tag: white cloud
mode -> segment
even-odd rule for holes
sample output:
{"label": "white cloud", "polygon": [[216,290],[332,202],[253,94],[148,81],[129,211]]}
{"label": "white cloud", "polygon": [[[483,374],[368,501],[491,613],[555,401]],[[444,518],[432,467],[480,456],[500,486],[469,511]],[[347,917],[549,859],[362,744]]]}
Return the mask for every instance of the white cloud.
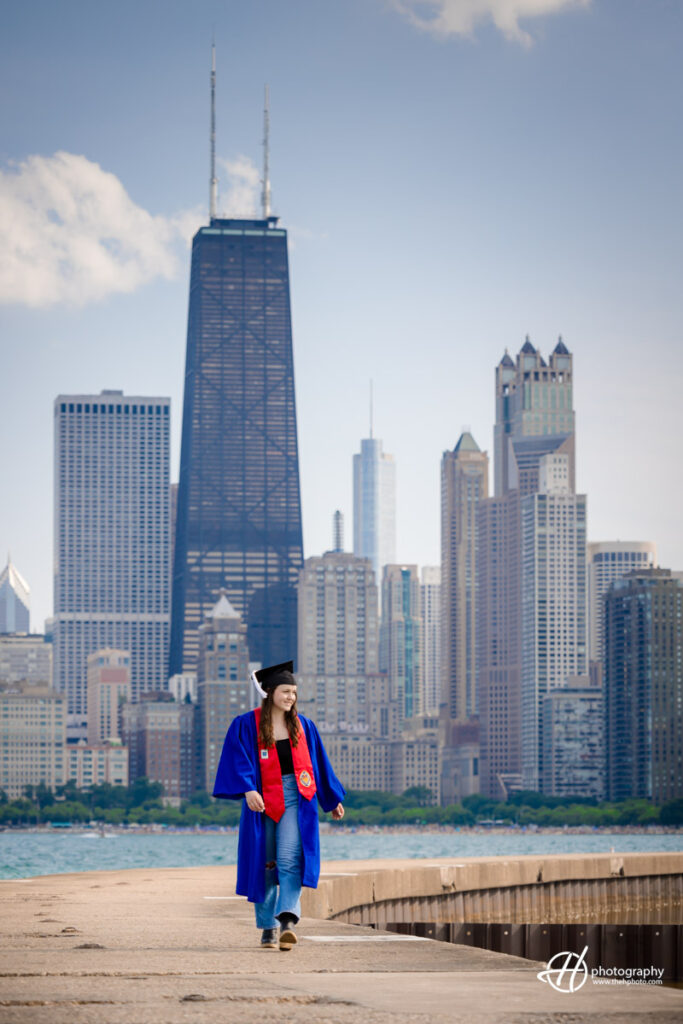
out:
{"label": "white cloud", "polygon": [[[207,222],[207,211],[200,207],[167,217],[151,214],[132,200],[119,179],[84,156],[61,152],[48,156],[34,155],[0,173],[0,304],[16,303],[37,308],[57,304],[85,305],[113,294],[131,292],[158,277],[172,279],[185,268],[186,255],[180,243],[189,244],[199,225]],[[241,155],[233,160],[220,160],[225,182],[224,197],[220,205],[221,217],[251,217],[257,215],[260,189],[259,171],[250,159]]]}
{"label": "white cloud", "polygon": [[251,159],[243,155],[239,155],[236,159],[232,160],[219,158],[218,163],[225,173],[226,186],[221,191],[218,204],[219,216],[230,218],[252,218],[258,216],[258,210],[260,198],[261,181],[259,171]]}
{"label": "white cloud", "polygon": [[[33,155],[0,171],[0,305],[14,303],[38,308],[58,304],[83,306],[117,293],[129,293],[158,277],[170,279],[187,270],[186,248],[200,225],[208,223],[207,208],[199,207],[167,216],[153,215],[132,200],[118,177],[83,156],[60,151],[52,156]],[[258,168],[249,158],[241,154],[234,159],[220,159],[222,192],[218,216],[240,218],[258,217],[261,185]]]}
{"label": "white cloud", "polygon": [[189,216],[180,214],[173,218],[154,216],[134,203],[117,177],[83,156],[60,151],[52,156],[33,156],[0,174],[0,303],[16,303],[37,307],[60,303],[80,305],[100,300],[111,294],[131,292],[156,277],[172,278],[179,268],[178,243],[187,233]]}
{"label": "white cloud", "polygon": [[568,9],[588,6],[592,0],[391,0],[392,5],[404,15],[414,26],[439,36],[461,35],[470,37],[481,23],[491,22],[509,39],[528,46],[533,42],[532,36],[519,25],[520,20],[535,18],[564,11]]}
{"label": "white cloud", "polygon": [[[184,241],[186,248],[190,248],[195,234],[200,226],[208,224],[208,207],[199,205],[191,209],[185,210],[175,214],[168,218],[168,222],[177,236]],[[184,274],[187,270],[187,257],[183,256],[180,272]]]}

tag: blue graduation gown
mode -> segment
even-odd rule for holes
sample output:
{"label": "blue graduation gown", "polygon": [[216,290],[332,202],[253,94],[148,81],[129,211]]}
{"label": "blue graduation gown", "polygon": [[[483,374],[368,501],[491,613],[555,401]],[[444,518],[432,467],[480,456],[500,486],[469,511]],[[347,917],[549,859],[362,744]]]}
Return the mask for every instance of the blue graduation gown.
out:
{"label": "blue graduation gown", "polygon": [[[309,801],[299,793],[298,818],[303,850],[303,885],[316,889],[320,872],[320,850],[318,820],[318,801],[325,812],[331,812],[343,799],[346,792],[334,773],[315,724],[302,715],[298,715],[306,736],[314,773],[317,792]],[[225,739],[217,771],[213,794],[216,798],[241,799],[248,790],[262,792],[255,713],[249,712],[235,718],[231,724]],[[251,811],[245,799],[242,806],[239,833],[236,894],[246,896],[250,902],[261,903],[265,897],[265,832],[264,813]]]}

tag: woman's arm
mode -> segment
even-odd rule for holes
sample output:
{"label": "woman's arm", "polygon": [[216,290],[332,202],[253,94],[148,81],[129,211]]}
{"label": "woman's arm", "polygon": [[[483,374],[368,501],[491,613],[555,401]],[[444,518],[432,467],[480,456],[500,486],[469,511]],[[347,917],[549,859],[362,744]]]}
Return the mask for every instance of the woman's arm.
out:
{"label": "woman's arm", "polygon": [[255,740],[255,724],[249,721],[249,714],[238,716],[231,724],[225,738],[216,776],[213,792],[214,797],[228,799],[240,799],[248,793],[258,795],[260,776],[254,752]]}
{"label": "woman's arm", "polygon": [[[335,774],[324,747],[322,740],[315,724],[310,719],[302,718],[315,775],[318,801],[325,812],[338,812],[345,795],[345,789]],[[340,813],[343,818],[343,806]]]}

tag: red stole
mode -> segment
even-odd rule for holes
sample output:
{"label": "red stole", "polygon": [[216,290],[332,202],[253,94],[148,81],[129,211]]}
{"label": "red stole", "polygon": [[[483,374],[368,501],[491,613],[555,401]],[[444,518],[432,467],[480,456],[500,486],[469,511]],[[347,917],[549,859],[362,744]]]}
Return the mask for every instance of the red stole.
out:
{"label": "red stole", "polygon": [[[255,715],[263,798],[265,805],[265,813],[277,823],[285,812],[285,806],[281,770],[275,743],[269,749],[260,745],[259,731],[261,714],[261,707],[254,710]],[[309,801],[316,794],[316,786],[311,759],[304,730],[300,725],[297,746],[290,743],[295,777],[299,793]]]}

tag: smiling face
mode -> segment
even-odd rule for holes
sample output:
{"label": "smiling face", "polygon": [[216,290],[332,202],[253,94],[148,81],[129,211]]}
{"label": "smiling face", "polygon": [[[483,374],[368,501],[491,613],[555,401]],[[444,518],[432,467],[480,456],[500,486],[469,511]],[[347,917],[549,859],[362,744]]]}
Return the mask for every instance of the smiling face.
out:
{"label": "smiling face", "polygon": [[289,711],[296,702],[297,689],[296,685],[288,684],[282,684],[275,688],[272,695],[272,700],[273,706],[285,712]]}

